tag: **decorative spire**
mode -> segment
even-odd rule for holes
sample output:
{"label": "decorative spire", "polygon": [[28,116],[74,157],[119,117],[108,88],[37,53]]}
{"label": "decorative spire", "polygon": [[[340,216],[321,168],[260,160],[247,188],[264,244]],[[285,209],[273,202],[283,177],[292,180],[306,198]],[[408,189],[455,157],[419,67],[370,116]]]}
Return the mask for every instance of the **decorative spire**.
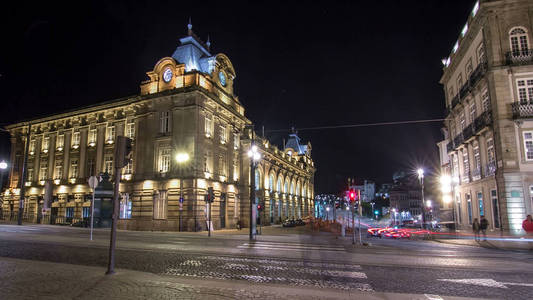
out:
{"label": "decorative spire", "polygon": [[208,52],[209,50],[210,52],[210,48],[211,44],[209,34],[207,37],[207,42],[206,43]]}
{"label": "decorative spire", "polygon": [[189,17],[189,21],[187,26],[188,30],[188,35],[191,36],[193,34],[192,29],[192,24],[191,17]]}

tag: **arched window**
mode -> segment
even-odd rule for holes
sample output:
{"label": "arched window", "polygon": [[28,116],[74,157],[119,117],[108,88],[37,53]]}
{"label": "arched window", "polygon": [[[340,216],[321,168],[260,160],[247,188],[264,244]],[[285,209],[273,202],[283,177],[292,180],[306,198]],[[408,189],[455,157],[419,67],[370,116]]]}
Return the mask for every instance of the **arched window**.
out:
{"label": "arched window", "polygon": [[260,174],[259,170],[256,169],[255,172],[255,189],[258,190],[260,189],[261,182],[260,179]]}
{"label": "arched window", "polygon": [[296,191],[295,191],[297,196],[300,196],[300,184],[298,183],[296,187]]}
{"label": "arched window", "polygon": [[280,193],[284,192],[282,190],[282,179],[283,178],[279,177],[277,183],[276,191],[279,193]]}
{"label": "arched window", "polygon": [[520,27],[516,27],[511,30],[509,34],[510,38],[511,52],[513,57],[520,56],[527,56],[528,54],[528,42],[527,31],[524,29]]}
{"label": "arched window", "polygon": [[272,192],[273,192],[274,188],[274,176],[272,173],[269,177],[269,191]]}
{"label": "arched window", "polygon": [[293,195],[294,195],[294,182],[292,182],[290,188],[290,194]]}
{"label": "arched window", "polygon": [[283,192],[285,193],[289,193],[289,186],[288,179],[286,179],[285,183],[284,190]]}

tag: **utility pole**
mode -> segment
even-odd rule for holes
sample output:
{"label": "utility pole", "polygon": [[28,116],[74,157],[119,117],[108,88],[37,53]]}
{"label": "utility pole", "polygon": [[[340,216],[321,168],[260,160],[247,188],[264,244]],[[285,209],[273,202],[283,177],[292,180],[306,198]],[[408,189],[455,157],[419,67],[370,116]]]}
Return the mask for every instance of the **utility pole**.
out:
{"label": "utility pole", "polygon": [[116,238],[116,230],[118,218],[119,210],[119,190],[121,169],[128,164],[130,160],[127,156],[131,153],[132,147],[132,140],[126,137],[122,136],[117,136],[115,146],[115,181],[113,201],[112,220],[110,239],[108,267],[106,275],[110,275],[114,274]]}
{"label": "utility pole", "polygon": [[27,167],[27,161],[29,149],[30,139],[31,127],[31,123],[28,123],[28,130],[26,135],[26,139],[24,155],[23,162],[22,171],[20,181],[20,194],[19,203],[18,218],[17,223],[18,225],[22,225],[22,220],[24,207],[25,193],[25,186]]}

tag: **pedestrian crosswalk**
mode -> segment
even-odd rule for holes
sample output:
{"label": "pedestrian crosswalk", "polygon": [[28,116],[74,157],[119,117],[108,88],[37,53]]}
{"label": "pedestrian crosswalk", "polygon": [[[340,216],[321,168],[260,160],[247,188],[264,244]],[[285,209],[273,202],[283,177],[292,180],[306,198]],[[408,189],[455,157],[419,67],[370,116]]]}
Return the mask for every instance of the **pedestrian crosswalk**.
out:
{"label": "pedestrian crosswalk", "polygon": [[168,275],[228,280],[243,280],[256,283],[268,283],[338,289],[346,290],[373,291],[366,274],[360,265],[334,263],[311,261],[298,261],[269,258],[258,258],[234,256],[219,256],[210,255],[191,258],[167,268],[164,274]]}
{"label": "pedestrian crosswalk", "polygon": [[344,246],[328,245],[315,244],[297,243],[291,243],[271,242],[267,242],[258,241],[254,242],[249,242],[241,244],[236,248],[243,249],[251,249],[266,250],[289,251],[312,251],[314,250],[321,251],[344,252],[345,250]]}

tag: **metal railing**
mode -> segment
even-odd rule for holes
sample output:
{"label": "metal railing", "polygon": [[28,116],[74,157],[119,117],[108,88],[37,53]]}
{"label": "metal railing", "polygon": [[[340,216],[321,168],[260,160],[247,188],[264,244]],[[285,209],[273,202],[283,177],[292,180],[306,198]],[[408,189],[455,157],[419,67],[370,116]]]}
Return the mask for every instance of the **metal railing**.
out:
{"label": "metal railing", "polygon": [[494,162],[492,163],[488,163],[485,168],[485,177],[491,176],[495,174],[497,167],[495,163]]}
{"label": "metal railing", "polygon": [[533,104],[523,103],[519,102],[515,102],[511,104],[513,116],[514,119],[524,118],[533,117]]}
{"label": "metal railing", "polygon": [[524,50],[510,51],[506,53],[506,63],[509,65],[522,65],[529,64],[533,62],[533,49],[526,49]]}
{"label": "metal railing", "polygon": [[452,111],[461,101],[461,100],[465,98],[486,73],[488,69],[488,65],[487,61],[482,61],[484,62],[479,63],[475,70],[471,73],[465,84],[460,87],[456,96],[452,98],[451,104],[449,108],[446,109],[448,113]]}

